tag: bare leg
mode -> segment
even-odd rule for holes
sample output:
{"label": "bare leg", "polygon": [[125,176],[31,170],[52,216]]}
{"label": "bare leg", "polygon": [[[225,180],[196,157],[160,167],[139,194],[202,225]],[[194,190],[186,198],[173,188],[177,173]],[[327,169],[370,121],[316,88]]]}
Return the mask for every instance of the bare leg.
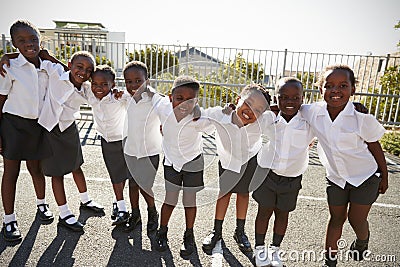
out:
{"label": "bare leg", "polygon": [[2,180],[1,191],[3,205],[5,214],[8,215],[14,213],[14,208],[16,189],[16,184],[20,169],[20,165],[21,161],[17,160],[9,160],[3,157],[4,169]]}
{"label": "bare leg", "polygon": [[227,193],[227,194],[219,198],[218,198],[215,211],[215,219],[220,220],[224,220],[224,218],[226,214],[227,209],[229,205],[231,194],[232,193]]}
{"label": "bare leg", "polygon": [[239,193],[237,194],[236,205],[236,218],[239,219],[246,219],[247,212],[248,208],[249,200],[249,193]]}
{"label": "bare leg", "polygon": [[72,176],[73,174],[74,181],[77,187],[79,192],[82,193],[87,192],[87,186],[84,174],[81,168],[79,166],[79,168],[73,171],[72,172]]}
{"label": "bare leg", "polygon": [[65,191],[64,184],[64,177],[62,176],[53,176],[52,178],[52,182],[53,194],[54,194],[57,205],[60,206],[67,204]]}
{"label": "bare leg", "polygon": [[39,160],[29,160],[27,161],[26,162],[27,168],[32,178],[33,183],[35,190],[37,198],[38,199],[44,199],[45,197],[45,177],[42,171]]}

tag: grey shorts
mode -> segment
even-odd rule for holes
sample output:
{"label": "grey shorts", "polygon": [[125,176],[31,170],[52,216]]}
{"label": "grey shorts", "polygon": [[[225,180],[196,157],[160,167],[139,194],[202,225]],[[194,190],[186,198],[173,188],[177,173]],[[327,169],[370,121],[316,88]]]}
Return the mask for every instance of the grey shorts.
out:
{"label": "grey shorts", "polygon": [[327,179],[327,188],[326,188],[328,204],[332,206],[343,206],[349,203],[354,203],[362,205],[372,205],[376,200],[379,194],[378,191],[381,178],[374,174],[360,185],[361,186],[356,187],[346,182],[345,188],[343,189],[334,183]]}
{"label": "grey shorts", "polygon": [[165,185],[166,191],[177,191],[181,190],[188,191],[197,192],[203,189],[204,187],[203,173],[204,167],[204,159],[202,154],[201,154],[191,161],[185,164],[180,172],[177,171],[171,166],[164,165],[164,171]]}
{"label": "grey shorts", "polygon": [[301,185],[302,175],[295,177],[287,177],[276,174],[273,171],[266,169],[257,166],[257,172],[266,172],[266,178],[260,186],[253,192],[252,196],[259,205],[263,207],[270,208],[276,208],[282,211],[293,211],[296,207],[297,199],[299,191],[302,187]]}
{"label": "grey shorts", "polygon": [[151,189],[153,186],[155,178],[159,164],[159,155],[155,155],[147,157],[139,158],[125,154],[124,154],[127,165],[130,172],[133,178],[129,180],[129,185],[132,186],[137,185],[141,188],[147,190]]}

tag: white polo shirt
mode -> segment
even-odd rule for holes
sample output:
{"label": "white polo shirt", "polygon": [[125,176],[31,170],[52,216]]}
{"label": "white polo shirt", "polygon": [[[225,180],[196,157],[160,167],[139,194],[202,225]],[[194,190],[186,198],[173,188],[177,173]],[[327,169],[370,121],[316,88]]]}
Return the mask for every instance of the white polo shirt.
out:
{"label": "white polo shirt", "polygon": [[202,153],[202,132],[211,132],[214,128],[207,118],[201,118],[196,121],[193,121],[193,115],[188,115],[179,122],[177,122],[171,103],[168,97],[163,97],[155,93],[152,100],[153,104],[161,122],[162,128],[162,147],[165,158],[164,164],[168,166],[172,166],[176,171],[180,172],[184,164],[191,161]]}
{"label": "white polo shirt", "polygon": [[43,62],[39,58],[41,65],[39,69],[38,69],[32,64],[26,60],[26,59],[21,53],[16,59],[10,59],[10,67],[3,66],[7,72],[4,78],[0,76],[0,94],[9,96],[8,97],[3,107],[3,113],[8,113],[29,119],[37,119],[42,109],[48,84],[48,73],[42,68]]}
{"label": "white polo shirt", "polygon": [[[161,153],[161,146],[162,138],[160,130],[160,126],[161,124],[157,114],[152,104],[152,100],[145,91],[141,94],[142,99],[137,102],[132,98],[128,106],[126,119],[127,123],[125,129],[128,131],[125,133],[126,139],[124,146],[124,152],[125,154],[139,158],[156,155]],[[149,90],[155,92],[153,88]]]}
{"label": "white polo shirt", "polygon": [[310,124],[319,141],[318,146],[318,152],[321,162],[326,168],[328,179],[342,188],[345,187],[346,182],[357,187],[361,184],[377,171],[378,166],[371,152],[368,150],[366,142],[374,142],[379,140],[383,135],[385,131],[383,127],[372,115],[360,113],[355,110],[352,102],[348,102],[346,106],[333,122],[328,114],[326,102],[318,102],[310,105],[302,106],[301,111],[303,116]]}
{"label": "white polo shirt", "polygon": [[123,139],[124,127],[127,106],[129,101],[132,98],[126,94],[123,94],[123,97],[117,100],[111,92],[100,100],[96,98],[91,91],[88,94],[88,102],[92,107],[95,124],[95,127],[100,136],[108,142],[120,141]]}
{"label": "white polo shirt", "polygon": [[299,112],[288,122],[282,117],[280,112],[273,120],[265,120],[263,127],[263,132],[269,139],[267,143],[263,145],[257,157],[258,164],[263,168],[268,168],[274,171],[276,174],[287,177],[296,177],[304,173],[307,168],[309,160],[308,147],[314,137],[314,135],[311,130],[310,126],[302,116],[300,112]]}
{"label": "white polo shirt", "polygon": [[240,173],[241,166],[247,162],[258,153],[262,145],[261,128],[259,120],[240,128],[232,122],[232,115],[226,115],[222,113],[222,107],[214,107],[205,110],[204,115],[205,117],[206,115],[216,128],[216,133],[215,137],[218,155],[222,167],[225,169]]}
{"label": "white polo shirt", "polygon": [[90,89],[90,82],[84,82],[79,90],[71,83],[69,77],[71,71],[65,72],[63,67],[59,64],[55,64],[45,60],[43,64],[45,70],[49,73],[49,84],[43,108],[40,114],[38,122],[45,128],[50,131],[58,124],[60,131],[62,132],[72,124],[78,116],[79,109],[82,104],[87,103],[87,93]]}

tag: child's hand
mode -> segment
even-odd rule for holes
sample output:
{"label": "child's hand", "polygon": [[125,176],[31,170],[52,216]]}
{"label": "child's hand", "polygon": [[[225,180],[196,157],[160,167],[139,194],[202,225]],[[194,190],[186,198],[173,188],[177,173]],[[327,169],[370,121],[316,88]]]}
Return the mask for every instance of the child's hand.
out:
{"label": "child's hand", "polygon": [[381,180],[378,188],[378,192],[379,194],[383,194],[387,191],[388,187],[388,174],[387,172],[385,173],[381,173]]}
{"label": "child's hand", "polygon": [[118,91],[117,89],[113,89],[112,92],[114,96],[115,99],[120,99],[124,93],[123,91]]}
{"label": "child's hand", "polygon": [[44,49],[41,49],[39,52],[39,57],[43,60],[45,60],[52,61],[53,57],[49,54],[48,50]]}
{"label": "child's hand", "polygon": [[0,62],[0,75],[3,77],[5,77],[6,72],[7,73],[3,66],[3,65],[7,65],[5,66],[10,67],[10,59],[7,54],[5,54],[1,57]]}
{"label": "child's hand", "polygon": [[[136,102],[137,102],[142,99],[142,93],[147,92],[147,93],[150,97],[149,93],[150,91],[148,88],[148,81],[144,81],[146,82],[143,82],[141,86],[137,89],[132,97],[134,98]],[[153,96],[152,94],[151,97]]]}
{"label": "child's hand", "polygon": [[274,104],[270,105],[270,110],[275,113],[276,116],[279,112],[280,111],[278,105],[277,104]]}
{"label": "child's hand", "polygon": [[196,104],[192,112],[193,116],[193,121],[197,121],[201,116],[201,110],[198,104]]}
{"label": "child's hand", "polygon": [[231,103],[227,103],[223,108],[222,111],[224,114],[229,115],[236,109],[236,106],[235,105]]}
{"label": "child's hand", "polygon": [[353,102],[353,104],[356,110],[357,111],[361,113],[368,114],[368,110],[367,107],[365,107],[362,103],[358,102]]}

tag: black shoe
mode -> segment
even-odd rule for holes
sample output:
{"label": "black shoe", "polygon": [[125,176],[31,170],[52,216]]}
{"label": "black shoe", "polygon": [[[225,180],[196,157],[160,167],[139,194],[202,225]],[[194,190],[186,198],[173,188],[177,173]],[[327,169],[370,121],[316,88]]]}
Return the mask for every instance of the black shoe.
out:
{"label": "black shoe", "polygon": [[64,218],[59,217],[58,225],[62,226],[72,231],[77,232],[83,232],[83,224],[78,221],[72,224],[67,223],[67,220],[70,218],[75,217],[72,213]]}
{"label": "black shoe", "polygon": [[119,208],[118,210],[118,208],[117,203],[113,203],[112,207],[111,218],[113,220],[115,220],[118,215]]}
{"label": "black shoe", "polygon": [[127,223],[129,218],[129,212],[125,211],[119,211],[117,216],[115,220],[112,223],[113,226],[118,225],[123,225]]}
{"label": "black shoe", "polygon": [[[54,216],[52,212],[48,209],[49,205],[47,204],[40,204],[38,205],[37,206],[37,212],[39,216],[40,220],[45,221],[49,221],[54,220]],[[42,207],[43,207],[43,211],[39,208]]]}
{"label": "black shoe", "polygon": [[337,259],[334,260],[330,259],[325,259],[324,265],[321,267],[336,267],[337,265]]}
{"label": "black shoe", "polygon": [[[2,230],[4,239],[7,241],[11,242],[14,241],[18,241],[22,239],[22,236],[18,228],[17,222],[15,221],[11,221],[13,222],[7,223],[8,224],[3,223],[3,228]],[[11,227],[11,228],[8,232],[7,227],[9,224]]]}
{"label": "black shoe", "polygon": [[245,231],[239,230],[235,230],[235,232],[233,238],[234,238],[236,242],[239,247],[239,249],[243,252],[251,252],[252,250],[251,245],[248,239],[248,238],[244,232]]}
{"label": "black shoe", "polygon": [[160,252],[162,252],[166,250],[168,245],[167,233],[167,229],[166,231],[162,231],[158,230],[156,234],[156,239],[157,245],[156,250]]}
{"label": "black shoe", "polygon": [[141,219],[140,212],[138,213],[131,213],[131,215],[128,220],[128,221],[125,225],[124,232],[128,232],[133,231],[136,227],[136,226],[141,224]]}
{"label": "black shoe", "polygon": [[352,258],[356,261],[360,261],[363,260],[365,255],[364,255],[366,250],[368,250],[368,244],[362,247],[358,247],[356,244],[356,241],[353,241],[350,247],[350,251],[349,253]]}
{"label": "black shoe", "polygon": [[194,249],[194,237],[193,232],[188,232],[186,230],[183,238],[183,242],[182,245],[180,249],[180,254],[182,257],[191,255],[193,253]]}
{"label": "black shoe", "polygon": [[202,249],[205,251],[209,251],[213,250],[216,245],[217,242],[222,239],[222,234],[220,233],[216,233],[214,229],[208,236],[204,238],[202,246]]}
{"label": "black shoe", "polygon": [[159,215],[157,211],[153,212],[149,212],[148,215],[147,229],[147,233],[148,233],[156,231],[159,225],[158,223]]}
{"label": "black shoe", "polygon": [[92,211],[96,213],[104,213],[104,207],[101,205],[97,203],[92,200],[87,201],[89,202],[83,203],[81,201],[80,206],[80,208],[83,208]]}

